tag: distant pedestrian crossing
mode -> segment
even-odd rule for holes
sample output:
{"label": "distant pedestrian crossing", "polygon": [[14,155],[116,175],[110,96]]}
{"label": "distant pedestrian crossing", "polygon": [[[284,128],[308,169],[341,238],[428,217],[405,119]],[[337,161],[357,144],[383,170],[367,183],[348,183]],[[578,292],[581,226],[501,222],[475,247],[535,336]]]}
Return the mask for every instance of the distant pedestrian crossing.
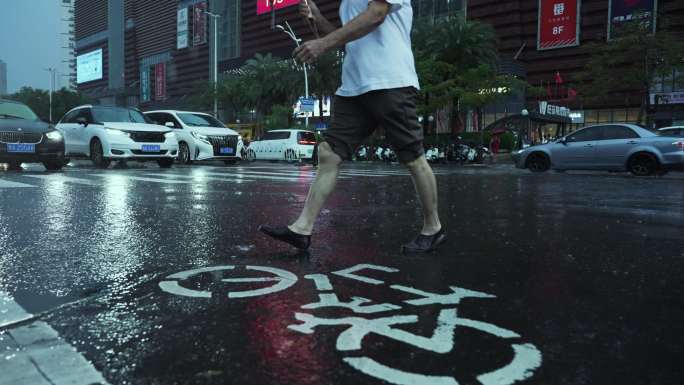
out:
{"label": "distant pedestrian crossing", "polygon": [[[142,183],[164,185],[188,185],[214,183],[233,183],[237,184],[254,183],[311,183],[316,175],[316,169],[312,167],[300,167],[302,168],[254,166],[250,167],[218,168],[214,167],[190,168],[180,168],[164,171],[158,169],[142,170],[109,170],[105,171],[75,170],[62,173],[35,173],[29,172],[0,174],[0,190],[34,188],[39,188],[55,184],[76,185],[94,187],[105,187],[112,184],[119,184]],[[406,177],[410,175],[405,169],[382,169],[342,168],[340,172],[340,179],[379,178]],[[434,172],[438,175],[450,174],[443,170]]]}

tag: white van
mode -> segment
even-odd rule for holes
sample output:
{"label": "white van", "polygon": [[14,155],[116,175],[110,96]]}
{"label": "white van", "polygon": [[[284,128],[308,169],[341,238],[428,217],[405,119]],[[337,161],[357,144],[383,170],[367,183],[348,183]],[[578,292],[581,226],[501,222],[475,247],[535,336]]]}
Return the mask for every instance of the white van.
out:
{"label": "white van", "polygon": [[146,117],[158,124],[174,130],[178,141],[178,162],[182,164],[190,164],[194,161],[209,160],[222,160],[226,164],[233,164],[241,159],[243,144],[242,137],[235,131],[227,127],[217,119],[207,113],[168,110],[152,111],[145,112]]}
{"label": "white van", "polygon": [[247,160],[251,161],[260,160],[284,160],[288,161],[311,160],[314,154],[314,148],[316,144],[316,137],[314,132],[304,130],[289,129],[285,130],[274,130],[266,132],[260,139],[252,142],[247,149]]}

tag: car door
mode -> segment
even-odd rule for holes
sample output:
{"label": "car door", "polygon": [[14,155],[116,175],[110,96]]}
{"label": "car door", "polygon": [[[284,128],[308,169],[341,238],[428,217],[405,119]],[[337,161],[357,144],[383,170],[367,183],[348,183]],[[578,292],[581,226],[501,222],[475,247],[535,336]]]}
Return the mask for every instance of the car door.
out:
{"label": "car door", "polygon": [[[96,127],[90,108],[83,108],[78,110],[78,112],[75,118],[76,120],[75,128],[73,131],[74,143],[74,147],[77,152],[81,154],[89,154],[90,139],[93,137],[93,133]],[[85,119],[88,125],[84,125],[78,122],[81,119]]]}
{"label": "car door", "polygon": [[601,134],[601,126],[595,126],[580,130],[567,136],[561,141],[552,145],[552,160],[555,168],[564,169],[592,169],[596,161],[595,156],[595,146]]}
{"label": "car door", "polygon": [[601,139],[597,141],[596,148],[596,162],[597,168],[612,170],[621,170],[625,168],[627,156],[633,148],[639,145],[640,141],[640,136],[633,130],[627,126],[617,125],[607,125],[602,127],[602,135]]}
{"label": "car door", "polygon": [[65,145],[65,150],[68,156],[73,153],[78,153],[76,142],[76,130],[78,129],[78,125],[75,120],[79,110],[75,110],[66,114],[58,124],[57,126],[64,137]]}
{"label": "car door", "polygon": [[288,147],[290,143],[290,139],[292,132],[288,131],[279,132],[278,139],[275,143],[274,148],[274,159],[284,159],[284,152]]}

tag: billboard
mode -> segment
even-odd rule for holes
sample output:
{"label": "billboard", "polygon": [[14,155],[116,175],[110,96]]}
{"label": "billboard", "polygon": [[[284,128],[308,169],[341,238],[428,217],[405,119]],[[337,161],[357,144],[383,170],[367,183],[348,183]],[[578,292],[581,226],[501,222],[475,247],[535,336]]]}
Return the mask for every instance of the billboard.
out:
{"label": "billboard", "polygon": [[144,65],[140,72],[140,102],[148,102],[151,100],[150,89],[151,89],[150,82],[150,68]]}
{"label": "billboard", "polygon": [[183,49],[188,47],[188,8],[182,8],[177,10],[177,49]]}
{"label": "billboard", "polygon": [[298,5],[300,0],[257,0],[257,15],[259,15],[271,12],[272,8],[271,7],[272,3],[275,2],[275,8],[276,10],[288,7]]}
{"label": "billboard", "polygon": [[204,44],[207,42],[207,17],[206,12],[208,8],[206,2],[201,2],[193,5],[193,45],[196,46]]}
{"label": "billboard", "polygon": [[102,48],[97,50],[77,56],[77,83],[79,84],[102,79],[103,75],[103,52]]}
{"label": "billboard", "polygon": [[160,101],[165,99],[166,95],[166,63],[159,63],[155,65],[155,100]]}
{"label": "billboard", "polygon": [[615,36],[615,29],[624,23],[634,20],[645,20],[652,28],[654,33],[656,28],[657,0],[609,0],[608,31],[608,40]]}
{"label": "billboard", "polygon": [[580,45],[580,12],[581,0],[539,0],[538,9],[538,33],[537,50],[545,50],[576,46]]}

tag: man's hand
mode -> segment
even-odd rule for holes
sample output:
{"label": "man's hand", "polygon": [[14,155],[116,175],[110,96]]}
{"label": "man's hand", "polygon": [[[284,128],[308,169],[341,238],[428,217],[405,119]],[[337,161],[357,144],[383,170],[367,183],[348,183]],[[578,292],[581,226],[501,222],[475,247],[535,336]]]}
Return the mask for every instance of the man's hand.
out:
{"label": "man's hand", "polygon": [[318,39],[316,40],[308,41],[302,44],[301,46],[294,50],[293,55],[298,62],[303,63],[310,64],[330,49],[329,45],[325,39]]}
{"label": "man's hand", "polygon": [[312,21],[316,20],[317,16],[319,13],[318,7],[316,5],[312,0],[299,0],[299,13],[302,18],[307,19],[311,19]]}

